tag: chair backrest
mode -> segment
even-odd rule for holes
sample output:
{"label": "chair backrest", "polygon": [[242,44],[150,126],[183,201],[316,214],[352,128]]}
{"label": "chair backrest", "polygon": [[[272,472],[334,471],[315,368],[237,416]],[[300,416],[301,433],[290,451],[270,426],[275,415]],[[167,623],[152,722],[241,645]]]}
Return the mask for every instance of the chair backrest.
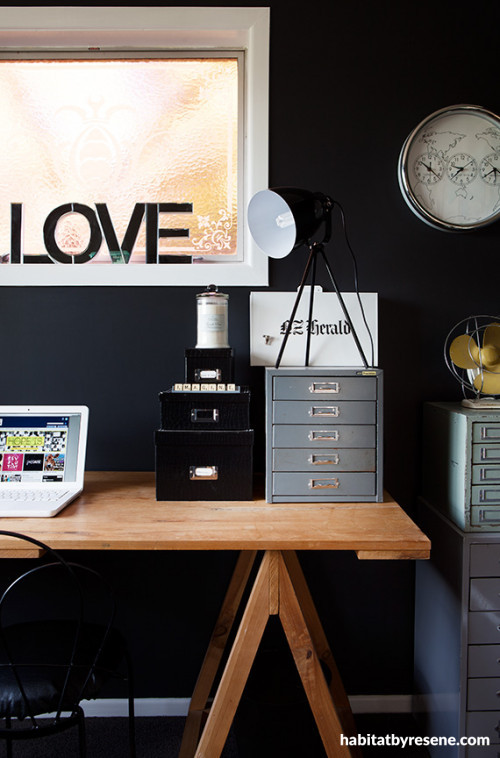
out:
{"label": "chair backrest", "polygon": [[[115,613],[114,597],[111,588],[97,572],[90,568],[67,560],[55,550],[38,540],[20,533],[0,530],[0,535],[29,543],[44,551],[45,555],[32,566],[31,559],[15,559],[9,562],[10,574],[18,561],[25,565],[15,578],[10,577],[0,591],[0,717],[10,716],[29,719],[34,726],[44,703],[57,720],[63,711],[75,711],[81,699],[92,692],[98,678],[99,657],[109,636]],[[31,560],[27,568],[26,560]]]}

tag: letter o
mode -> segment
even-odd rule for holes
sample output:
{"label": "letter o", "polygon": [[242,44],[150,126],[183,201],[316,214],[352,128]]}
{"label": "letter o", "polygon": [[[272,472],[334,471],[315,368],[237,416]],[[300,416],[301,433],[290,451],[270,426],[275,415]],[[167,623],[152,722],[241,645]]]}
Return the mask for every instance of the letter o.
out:
{"label": "letter o", "polygon": [[[45,247],[49,255],[55,262],[65,264],[82,263],[86,263],[92,259],[98,252],[102,243],[102,234],[95,211],[88,206],[77,203],[70,203],[59,206],[50,212],[45,221],[43,229],[43,234]],[[90,229],[90,237],[89,242],[85,250],[75,255],[68,254],[60,249],[57,244],[55,238],[56,227],[60,219],[65,215],[70,213],[78,213],[84,216],[88,221]]]}

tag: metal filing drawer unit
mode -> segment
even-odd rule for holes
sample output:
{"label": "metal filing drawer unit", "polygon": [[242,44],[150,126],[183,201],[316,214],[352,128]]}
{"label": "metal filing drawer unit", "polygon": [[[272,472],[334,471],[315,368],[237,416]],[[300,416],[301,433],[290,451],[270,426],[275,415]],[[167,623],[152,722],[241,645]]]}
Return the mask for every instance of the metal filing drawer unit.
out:
{"label": "metal filing drawer unit", "polygon": [[457,737],[490,737],[490,746],[448,747],[445,754],[442,748],[429,748],[432,758],[444,755],[454,758],[499,758],[500,748],[500,413],[490,410],[473,410],[456,403],[426,403],[424,407],[423,443],[423,497],[419,499],[419,524],[432,541],[431,559],[416,566],[415,657],[416,688],[419,695],[418,715],[424,719],[427,735],[450,735]]}
{"label": "metal filing drawer unit", "polygon": [[458,403],[427,403],[424,408],[424,448],[423,497],[440,509],[455,523],[465,531],[500,531],[500,412],[467,409]]}
{"label": "metal filing drawer unit", "polygon": [[488,737],[490,746],[469,746],[429,747],[431,758],[499,758],[500,748],[500,535],[486,532],[471,533],[460,529],[441,512],[420,498],[418,522],[432,542],[431,560],[416,562],[415,655],[416,714],[428,736]]}
{"label": "metal filing drawer unit", "polygon": [[266,368],[266,502],[322,502],[383,501],[382,469],[382,371],[377,369],[370,370],[310,367],[306,368]]}

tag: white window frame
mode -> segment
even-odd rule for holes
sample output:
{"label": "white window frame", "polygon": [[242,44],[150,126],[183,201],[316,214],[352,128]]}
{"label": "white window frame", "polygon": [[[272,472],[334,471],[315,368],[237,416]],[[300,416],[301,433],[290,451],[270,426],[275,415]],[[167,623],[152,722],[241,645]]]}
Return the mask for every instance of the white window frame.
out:
{"label": "white window frame", "polygon": [[244,261],[198,265],[171,264],[167,266],[58,266],[33,266],[18,264],[0,265],[0,285],[207,285],[207,278],[222,286],[264,286],[268,284],[268,259],[253,242],[246,221],[246,209],[253,194],[268,185],[269,8],[261,7],[236,8],[208,7],[29,7],[2,7],[0,18],[0,53],[14,54],[39,52],[45,55],[50,51],[87,51],[97,48],[103,51],[153,51],[212,50],[243,50],[245,54],[244,79],[245,92],[243,122],[244,142],[242,194],[239,201],[239,233],[243,238]]}

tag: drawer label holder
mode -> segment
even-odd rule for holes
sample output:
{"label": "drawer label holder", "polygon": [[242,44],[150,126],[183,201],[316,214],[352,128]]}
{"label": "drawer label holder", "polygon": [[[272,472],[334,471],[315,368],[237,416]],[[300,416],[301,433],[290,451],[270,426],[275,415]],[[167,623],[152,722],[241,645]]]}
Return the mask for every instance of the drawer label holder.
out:
{"label": "drawer label holder", "polygon": [[314,417],[332,417],[337,418],[339,415],[339,410],[338,406],[312,406],[309,411],[309,416]]}
{"label": "drawer label holder", "polygon": [[308,434],[308,439],[311,441],[324,440],[339,441],[339,432],[336,430],[331,431],[323,430],[310,430]]}
{"label": "drawer label holder", "polygon": [[308,457],[308,462],[313,465],[338,465],[340,461],[340,458],[338,454],[330,455],[313,454]]}
{"label": "drawer label holder", "polygon": [[218,422],[220,414],[219,413],[219,409],[215,408],[209,409],[192,408],[191,411],[191,421],[194,422],[206,423],[207,422]]}
{"label": "drawer label holder", "polygon": [[338,394],[340,391],[340,384],[337,382],[313,382],[309,387],[309,392],[314,394],[329,393],[333,393]]}
{"label": "drawer label holder", "polygon": [[336,478],[324,479],[310,479],[308,485],[310,489],[339,489],[339,479],[335,477]]}
{"label": "drawer label holder", "polygon": [[190,466],[190,480],[218,480],[218,466]]}

